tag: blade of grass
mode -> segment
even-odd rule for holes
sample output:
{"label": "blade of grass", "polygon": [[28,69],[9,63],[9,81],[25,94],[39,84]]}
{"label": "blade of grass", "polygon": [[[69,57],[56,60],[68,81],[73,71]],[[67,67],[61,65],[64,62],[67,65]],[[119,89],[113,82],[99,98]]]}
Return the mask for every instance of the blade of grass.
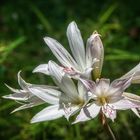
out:
{"label": "blade of grass", "polygon": [[31,4],[31,8],[32,10],[36,15],[46,30],[46,31],[51,32],[52,32],[52,29],[51,25],[47,19],[43,14],[35,5]]}
{"label": "blade of grass", "polygon": [[1,55],[0,61],[0,65],[4,60],[5,62],[5,60],[9,54],[10,53],[14,50],[12,49],[14,49],[20,45],[24,42],[26,41],[26,37],[19,37],[19,38],[10,43],[8,46],[6,46]]}

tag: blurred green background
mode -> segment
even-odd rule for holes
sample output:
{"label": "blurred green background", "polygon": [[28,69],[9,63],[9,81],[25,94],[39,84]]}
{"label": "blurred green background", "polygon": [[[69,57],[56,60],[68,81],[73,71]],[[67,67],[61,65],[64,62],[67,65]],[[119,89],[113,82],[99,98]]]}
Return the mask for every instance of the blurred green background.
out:
{"label": "blurred green background", "polygon": [[[66,29],[69,23],[74,20],[78,25],[81,31],[85,44],[87,39],[91,35],[94,30],[96,30],[102,35],[102,39],[105,49],[105,59],[102,76],[103,77],[114,79],[119,77],[139,63],[140,59],[140,7],[139,9],[140,1],[138,0],[111,0],[53,0],[5,0],[7,1],[1,0],[0,5],[0,96],[12,93],[4,86],[4,82],[13,87],[18,88],[17,79],[16,75],[19,70],[23,70],[22,75],[26,81],[33,83],[44,84],[53,84],[50,78],[41,74],[32,74],[32,70],[38,65],[42,63],[46,63],[51,59],[56,60],[44,42],[42,37],[49,36],[54,38],[61,42],[68,50],[68,42],[66,36]],[[99,122],[98,118],[81,124],[72,125],[63,118],[53,121],[34,124],[30,124],[30,119],[38,112],[48,104],[21,111],[11,114],[9,113],[20,105],[12,101],[0,98],[0,139],[3,140],[87,140],[109,140],[110,138],[104,130]],[[118,140],[125,139],[138,140],[140,136],[139,130],[140,126],[140,121],[130,110],[117,113],[118,117],[113,124],[110,120],[109,122]],[[140,95],[140,85],[133,85],[128,91],[135,93]]]}

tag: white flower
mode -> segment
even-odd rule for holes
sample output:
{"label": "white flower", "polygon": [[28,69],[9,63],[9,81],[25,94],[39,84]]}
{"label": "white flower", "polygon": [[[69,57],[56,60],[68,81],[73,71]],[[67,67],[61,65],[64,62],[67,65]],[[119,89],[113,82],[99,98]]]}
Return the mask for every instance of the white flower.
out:
{"label": "white flower", "polygon": [[22,90],[14,89],[8,86],[11,91],[12,89],[13,94],[7,95],[2,97],[5,98],[15,100],[18,102],[23,103],[23,105],[13,111],[13,112],[24,109],[39,105],[45,103],[52,104],[35,115],[31,121],[32,123],[36,122],[45,121],[56,119],[60,117],[65,116],[68,120],[70,116],[71,116],[81,110],[88,101],[88,97],[86,93],[87,91],[83,85],[79,80],[76,87],[75,83],[72,80],[72,79],[62,74],[61,67],[54,62],[50,61],[49,60],[48,66],[50,74],[54,81],[58,87],[52,86],[41,85],[37,85],[26,83],[21,77],[19,72],[18,75],[18,82],[22,89],[20,89]]}
{"label": "white flower", "polygon": [[[87,104],[85,108],[82,109],[80,113],[77,117],[74,123],[85,121],[89,120],[95,117],[100,113],[113,121],[116,117],[116,110],[122,110],[138,108],[140,107],[140,100],[136,100],[132,99],[129,95],[133,96],[133,94],[125,93],[124,92],[125,89],[129,87],[131,83],[132,77],[130,77],[126,79],[118,79],[114,81],[110,84],[110,80],[108,79],[98,79],[97,78],[96,83],[92,81],[88,80],[85,80],[81,79],[81,80],[85,86],[89,91],[91,95],[91,102]],[[140,99],[140,97],[138,97],[139,99]],[[127,94],[127,98],[126,96]]]}
{"label": "white flower", "polygon": [[[3,96],[3,98],[14,100],[23,105],[21,105],[21,106],[16,109],[12,111],[12,113],[17,111],[33,107],[44,103],[45,102],[30,92],[27,87],[30,86],[31,86],[31,85],[32,84],[28,84],[21,78],[20,73],[19,71],[18,76],[18,82],[20,86],[23,89],[15,89],[7,85],[6,86],[14,93],[12,94],[11,94]],[[38,86],[36,85],[32,85],[32,86]]]}
{"label": "white flower", "polygon": [[[88,101],[88,97],[86,93],[87,92],[82,83],[79,80],[77,87],[76,86],[72,80],[72,79],[61,73],[61,70],[57,64],[51,61],[48,64],[49,71],[54,81],[57,85],[59,88],[59,89],[52,92],[53,95],[57,95],[57,97],[58,101],[54,104],[48,107],[47,107],[34,116],[32,120],[31,121],[32,123],[37,122],[51,120],[56,119],[60,117],[65,116],[68,120],[69,118],[69,117],[80,111],[80,109],[84,107],[84,106]],[[32,93],[46,102],[48,102],[47,94],[43,94],[42,95],[43,91],[37,87],[29,87],[30,92],[32,92]]]}
{"label": "white flower", "polygon": [[[95,72],[93,73],[98,73],[99,76],[101,71],[102,66],[103,54],[103,47],[98,33],[96,32],[95,31],[87,41],[87,45],[86,49],[85,49],[82,37],[80,31],[77,26],[75,22],[71,22],[68,27],[67,30],[67,35],[70,47],[73,57],[72,57],[66,49],[58,42],[54,39],[49,37],[45,37],[44,39],[47,45],[48,45],[52,52],[61,64],[62,66],[63,71],[70,76],[76,78],[80,76],[85,77],[89,79],[91,74],[91,71],[95,68],[96,68]],[[33,72],[39,72],[47,74],[49,74],[48,68],[48,64],[42,64],[35,68]],[[94,63],[95,65],[95,67],[93,67]],[[102,61],[98,61],[98,59],[100,60]],[[99,63],[96,64],[96,61],[97,62]],[[101,58],[99,57],[102,56]]]}

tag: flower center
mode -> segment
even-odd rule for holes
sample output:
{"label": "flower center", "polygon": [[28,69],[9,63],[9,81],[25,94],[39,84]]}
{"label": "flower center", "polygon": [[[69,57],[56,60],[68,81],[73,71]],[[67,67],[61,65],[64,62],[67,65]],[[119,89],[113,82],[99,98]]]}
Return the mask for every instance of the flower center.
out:
{"label": "flower center", "polygon": [[108,103],[108,101],[107,97],[102,96],[98,98],[99,104],[104,105],[107,103]]}
{"label": "flower center", "polygon": [[74,104],[80,106],[84,105],[85,101],[83,99],[79,99],[76,101],[74,101]]}

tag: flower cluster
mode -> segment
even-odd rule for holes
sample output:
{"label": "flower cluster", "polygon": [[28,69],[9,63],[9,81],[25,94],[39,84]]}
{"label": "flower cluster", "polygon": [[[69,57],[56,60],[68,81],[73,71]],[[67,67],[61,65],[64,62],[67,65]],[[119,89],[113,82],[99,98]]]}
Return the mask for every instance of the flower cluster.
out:
{"label": "flower cluster", "polygon": [[51,76],[56,86],[44,85],[38,85],[27,83],[22,79],[19,71],[18,76],[18,82],[21,88],[22,89],[14,89],[7,85],[7,87],[14,93],[9,95],[3,96],[5,98],[15,100],[23,105],[13,111],[13,112],[24,109],[33,107],[42,104],[48,103],[50,105],[38,113],[33,117],[31,121],[32,123],[37,122],[52,120],[59,118],[63,116],[68,120],[72,116],[76,117],[74,123],[86,121],[95,118],[99,114],[103,115],[101,119],[110,118],[113,122],[117,115],[117,110],[122,110],[131,109],[139,118],[140,100],[140,96],[130,93],[124,91],[132,84],[140,83],[140,64],[139,64],[126,74],[110,83],[110,79],[101,78],[101,74],[104,56],[104,48],[99,34],[95,31],[88,39],[85,48],[83,40],[80,32],[75,22],[71,22],[67,29],[67,36],[69,44],[71,50],[71,54],[58,42],[54,39],[49,37],[45,37],[44,40],[54,55],[58,60],[60,64],[56,64],[55,62],[51,60],[46,64],[42,64],[36,67],[33,71],[35,73],[42,73]]}

